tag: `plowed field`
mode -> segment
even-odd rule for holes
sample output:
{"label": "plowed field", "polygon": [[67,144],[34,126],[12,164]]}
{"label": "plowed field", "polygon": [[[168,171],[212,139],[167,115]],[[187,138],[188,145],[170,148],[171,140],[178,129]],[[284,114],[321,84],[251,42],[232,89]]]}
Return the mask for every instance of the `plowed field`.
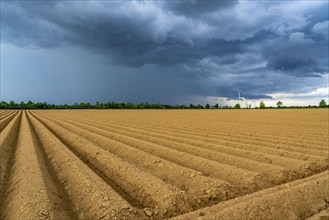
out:
{"label": "plowed field", "polygon": [[1,141],[0,154],[0,219],[204,219],[313,219],[329,218],[329,109],[276,110],[85,110],[1,111],[0,120]]}

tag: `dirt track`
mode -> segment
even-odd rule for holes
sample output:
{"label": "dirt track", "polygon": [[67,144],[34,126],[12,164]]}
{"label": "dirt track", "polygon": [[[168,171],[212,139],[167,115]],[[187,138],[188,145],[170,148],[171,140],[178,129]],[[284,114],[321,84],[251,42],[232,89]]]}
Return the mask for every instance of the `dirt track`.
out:
{"label": "dirt track", "polygon": [[329,199],[329,126],[328,109],[314,109],[310,110],[148,110],[73,110],[51,111],[1,111],[0,126],[1,137],[0,142],[0,219],[162,219],[166,218],[185,219],[269,219],[295,219],[302,218],[319,219],[328,215]]}

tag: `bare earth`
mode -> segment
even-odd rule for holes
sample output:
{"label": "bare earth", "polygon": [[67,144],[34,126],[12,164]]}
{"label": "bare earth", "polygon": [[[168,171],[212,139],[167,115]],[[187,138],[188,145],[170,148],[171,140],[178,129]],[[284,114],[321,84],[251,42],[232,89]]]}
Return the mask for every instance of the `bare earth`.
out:
{"label": "bare earth", "polygon": [[90,110],[0,111],[0,219],[197,219],[329,219],[329,109],[314,109],[276,110]]}

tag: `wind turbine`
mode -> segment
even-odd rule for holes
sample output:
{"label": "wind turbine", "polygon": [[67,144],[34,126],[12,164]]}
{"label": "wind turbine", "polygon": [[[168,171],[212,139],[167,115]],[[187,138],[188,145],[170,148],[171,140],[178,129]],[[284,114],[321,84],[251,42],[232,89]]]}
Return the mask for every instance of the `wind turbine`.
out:
{"label": "wind turbine", "polygon": [[246,96],[247,97],[242,97],[240,91],[239,89],[238,92],[238,96],[239,104],[242,108],[241,102],[243,99],[246,106],[247,109],[248,107],[248,99],[247,101],[248,97]]}

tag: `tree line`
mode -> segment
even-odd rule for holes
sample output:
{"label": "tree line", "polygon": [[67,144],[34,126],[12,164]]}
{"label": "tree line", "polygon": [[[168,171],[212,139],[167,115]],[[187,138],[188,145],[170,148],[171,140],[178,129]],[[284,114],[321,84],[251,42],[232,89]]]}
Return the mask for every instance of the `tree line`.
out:
{"label": "tree line", "polygon": [[[65,104],[52,104],[45,102],[37,102],[35,103],[31,101],[25,102],[16,103],[13,101],[7,102],[3,100],[0,104],[0,109],[240,109],[241,107],[239,103],[234,106],[227,106],[229,105],[221,106],[219,104],[211,105],[208,104],[204,105],[198,104],[196,105],[192,104],[188,105],[182,104],[184,105],[176,105],[162,104],[158,103],[154,104],[144,103],[144,102],[137,104],[132,103],[108,102],[105,103],[97,102],[94,104],[87,102],[76,103],[71,105]],[[326,103],[325,100],[321,100],[318,106],[288,106],[290,107],[283,106],[283,104],[280,100],[277,104],[277,108],[316,108],[320,107],[322,108],[329,107]],[[268,108],[275,108],[273,107],[266,107],[265,103],[266,102],[262,101],[259,103],[259,107],[254,107],[257,108],[263,109]],[[247,108],[252,108],[250,104]]]}
{"label": "tree line", "polygon": [[182,105],[174,105],[155,103],[156,104],[151,104],[144,102],[137,104],[132,103],[128,102],[129,103],[117,102],[107,102],[105,103],[97,102],[94,104],[87,102],[75,103],[71,105],[67,104],[52,104],[45,102],[39,102],[33,103],[32,101],[16,103],[13,100],[8,103],[3,100],[0,104],[0,109],[197,109],[224,108],[228,108],[228,106],[221,107],[217,104],[210,106],[208,103],[204,106],[200,104],[196,105],[191,104],[188,106],[184,104]]}

